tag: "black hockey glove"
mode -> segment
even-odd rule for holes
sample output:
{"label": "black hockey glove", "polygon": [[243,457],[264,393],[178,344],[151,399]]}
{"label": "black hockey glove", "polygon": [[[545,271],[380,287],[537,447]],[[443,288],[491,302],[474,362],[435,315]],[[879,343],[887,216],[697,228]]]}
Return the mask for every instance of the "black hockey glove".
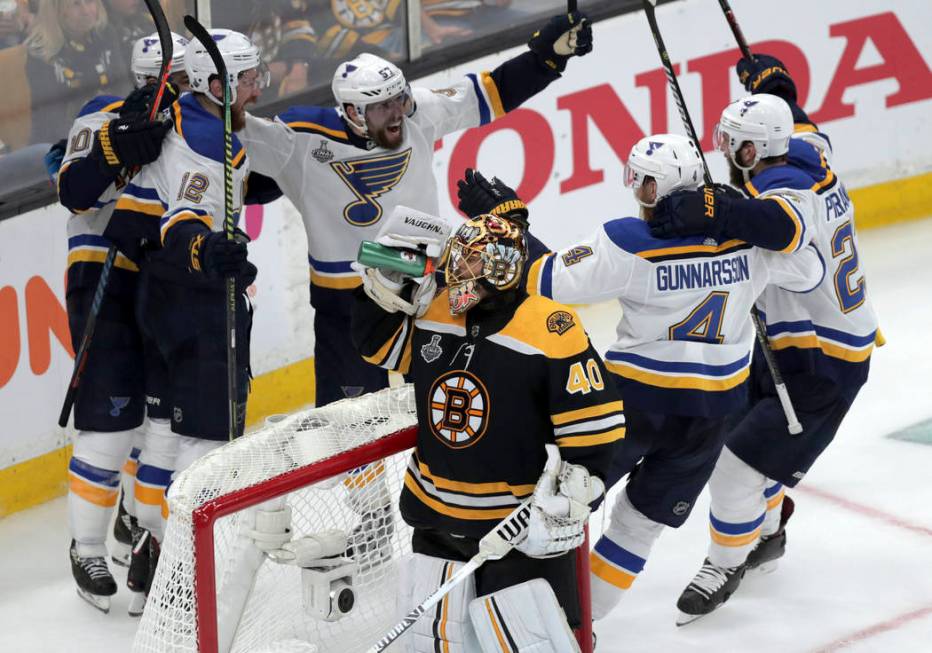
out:
{"label": "black hockey glove", "polygon": [[583,56],[592,51],[593,39],[591,23],[586,15],[579,11],[557,15],[551,18],[545,26],[533,34],[528,43],[529,49],[537,55],[539,61],[548,68],[562,73],[565,69],[570,56]]}
{"label": "black hockey glove", "polygon": [[529,213],[525,204],[517,195],[515,191],[506,185],[497,178],[493,177],[491,181],[486,179],[481,173],[472,169],[467,169],[463,180],[458,180],[458,208],[470,218],[483,214],[492,214],[500,216],[518,223],[525,227],[527,226]]}
{"label": "black hockey glove", "polygon": [[764,54],[756,54],[751,61],[746,58],[741,58],[736,65],[738,76],[745,89],[753,94],[762,93],[777,95],[791,104],[795,104],[797,99],[797,93],[795,84],[783,63],[778,59],[772,56]]}
{"label": "black hockey glove", "polygon": [[102,126],[96,137],[91,155],[96,159],[104,172],[117,175],[122,169],[143,166],[156,160],[161,152],[162,143],[171,126],[171,122],[158,120],[152,121],[138,117],[127,117],[109,121]]}
{"label": "black hockey glove", "polygon": [[660,200],[654,210],[649,226],[652,236],[660,238],[683,237],[700,235],[709,236],[721,241],[724,235],[732,200],[745,199],[738,190],[723,184],[715,184],[712,188],[704,186],[694,190],[683,190],[674,192]]}
{"label": "black hockey glove", "polygon": [[[158,84],[149,84],[131,92],[125,99],[119,111],[120,117],[141,116],[146,116],[150,115],[152,104],[155,100],[158,89]],[[160,113],[168,109],[179,97],[177,92],[172,83],[167,83],[163,94],[158,112]]]}
{"label": "black hockey glove", "polygon": [[251,265],[247,260],[247,247],[248,237],[242,232],[237,230],[234,239],[228,240],[225,233],[221,232],[200,233],[192,237],[189,242],[190,262],[192,269],[203,273],[209,279],[221,279],[232,277],[239,279],[247,273]]}

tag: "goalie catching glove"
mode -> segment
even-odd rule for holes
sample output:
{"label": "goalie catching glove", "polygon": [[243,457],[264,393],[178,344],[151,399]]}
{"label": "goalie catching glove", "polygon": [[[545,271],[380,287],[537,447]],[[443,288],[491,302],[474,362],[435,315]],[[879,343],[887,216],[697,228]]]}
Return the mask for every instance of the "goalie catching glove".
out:
{"label": "goalie catching glove", "polygon": [[544,558],[561,555],[581,545],[585,539],[585,527],[591,510],[590,505],[604,494],[604,483],[600,478],[590,475],[585,467],[563,461],[556,473],[545,471],[536,485],[532,498],[528,532],[527,536],[516,548],[530,557]]}

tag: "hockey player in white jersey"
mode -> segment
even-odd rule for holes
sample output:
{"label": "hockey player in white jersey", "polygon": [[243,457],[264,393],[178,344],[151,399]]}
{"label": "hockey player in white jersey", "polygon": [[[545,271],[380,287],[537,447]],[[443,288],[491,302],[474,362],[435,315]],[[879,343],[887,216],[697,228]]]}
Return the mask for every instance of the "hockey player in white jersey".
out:
{"label": "hockey player in white jersey", "polygon": [[[831,144],[796,103],[796,86],[780,60],[760,54],[752,60],[742,59],[738,65],[739,76],[752,95],[725,108],[718,129],[717,145],[728,158],[732,180],[755,200],[722,200],[712,221],[698,209],[695,194],[671,196],[659,224],[666,233],[712,233],[749,240],[766,233],[762,246],[783,250],[786,241],[774,235],[794,231],[786,213],[748,213],[735,220],[735,212],[769,197],[775,188],[808,189],[816,194],[818,212],[811,226],[811,239],[829,269],[824,281],[810,293],[798,294],[772,287],[767,289],[758,302],[770,341],[804,433],[790,437],[771,379],[758,351],[752,368],[751,401],[737,418],[711,480],[710,545],[707,560],[679,599],[680,623],[687,623],[713,611],[735,591],[746,569],[772,569],[786,548],[786,523],[793,511],[793,503],[784,493],[784,487],[795,487],[830,442],[867,377],[874,343],[882,343],[859,261],[853,206],[844,186],[829,166]],[[796,132],[786,147],[775,149],[765,140],[775,127]]]}
{"label": "hockey player in white jersey", "polygon": [[360,285],[360,277],[350,268],[362,240],[375,240],[381,221],[400,204],[438,216],[437,186],[432,167],[435,141],[452,132],[486,124],[516,107],[560,77],[570,57],[585,55],[592,49],[591,27],[583,14],[576,12],[555,17],[529,40],[530,51],[508,60],[491,72],[469,74],[446,89],[410,88],[398,66],[368,53],[338,65],[331,84],[337,107],[293,107],[270,121],[248,116],[243,138],[256,171],[273,178],[302,214],[308,239],[312,305],[315,310],[315,362],[317,406],[387,386],[388,372],[359,359],[346,330],[352,304],[352,289]]}
{"label": "hockey player in white jersey", "polygon": [[[122,499],[113,532],[121,550],[113,553],[113,562],[128,565],[134,518],[133,488],[145,417],[165,417],[156,405],[146,405],[146,395],[158,395],[144,375],[144,346],[135,318],[138,265],[119,252],[110,275],[94,336],[93,345],[78,390],[74,408],[75,442],[69,469],[68,514],[72,540],[70,556],[79,594],[97,608],[106,612],[116,587],[105,560],[106,531],[113,507],[118,501],[122,476]],[[131,176],[130,170],[155,160],[170,126],[168,122],[147,120],[147,105],[154,101],[154,87],[162,54],[157,34],[138,40],[131,61],[137,89],[126,99],[100,95],[82,108],[70,131],[57,179],[60,203],[73,212],[68,221],[67,313],[74,347],[77,351],[110,241],[102,235],[119,196]],[[180,66],[187,40],[174,34],[174,56]],[[176,95],[169,89],[162,105],[167,107]]]}
{"label": "hockey player in white jersey", "polygon": [[[678,527],[685,521],[713,469],[724,442],[726,416],[740,408],[746,400],[753,329],[748,311],[767,284],[776,284],[797,292],[809,291],[819,283],[825,269],[814,249],[806,247],[788,256],[750,246],[743,241],[693,237],[664,241],[650,236],[649,226],[657,200],[676,190],[697,188],[702,181],[702,162],[691,140],[679,135],[662,134],[644,138],[633,147],[625,171],[625,183],[633,189],[643,217],[609,220],[593,237],[534,262],[528,280],[528,290],[562,302],[585,303],[617,299],[624,310],[615,342],[605,354],[606,365],[624,399],[628,433],[624,445],[617,451],[608,483],[610,487],[628,473],[630,479],[616,501],[609,526],[591,554],[593,618],[603,618],[620,600],[644,566],[649,552],[664,526]],[[787,199],[801,213],[813,211],[809,196]]]}
{"label": "hockey player in white jersey", "polygon": [[[156,345],[152,364],[166,371],[167,387],[163,399],[171,419],[155,420],[146,435],[139,462],[136,489],[139,524],[146,532],[134,549],[130,578],[131,590],[146,593],[157,558],[167,507],[163,499],[173,473],[187,467],[192,461],[226,441],[229,437],[225,307],[225,279],[232,276],[236,280],[237,385],[238,426],[242,430],[249,375],[251,309],[244,293],[256,276],[256,268],[247,259],[246,235],[238,231],[234,241],[224,235],[224,122],[222,116],[223,82],[231,86],[233,131],[243,128],[245,108],[259,97],[263,86],[258,49],[245,36],[230,30],[211,30],[227,66],[229,80],[219,80],[215,66],[201,43],[191,41],[185,55],[185,67],[192,89],[171,106],[173,129],[166,139],[158,160],[145,167],[119,197],[106,233],[133,260],[144,261],[138,311],[146,332]],[[236,134],[232,135],[233,212],[239,216],[250,161]]]}

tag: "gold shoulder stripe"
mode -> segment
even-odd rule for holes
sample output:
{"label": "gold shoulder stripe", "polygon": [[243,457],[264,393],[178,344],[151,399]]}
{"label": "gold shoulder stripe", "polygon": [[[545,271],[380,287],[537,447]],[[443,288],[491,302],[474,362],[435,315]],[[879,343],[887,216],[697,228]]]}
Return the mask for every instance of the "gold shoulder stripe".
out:
{"label": "gold shoulder stripe", "polygon": [[430,305],[426,313],[417,319],[427,321],[453,325],[465,328],[465,315],[451,315],[449,308],[448,290],[446,289],[438,293]]}
{"label": "gold shoulder stripe", "polygon": [[626,431],[626,427],[619,427],[605,432],[592,435],[568,436],[555,438],[557,445],[562,448],[571,448],[597,446],[611,443],[625,438]]}
{"label": "gold shoulder stripe", "polygon": [[296,121],[288,123],[288,126],[294,129],[306,129],[325,134],[341,139],[345,140],[348,138],[345,130],[337,130],[329,128],[319,124],[307,121]]}
{"label": "gold shoulder stripe", "polygon": [[623,410],[623,401],[615,401],[602,404],[551,415],[551,421],[554,426],[561,426],[573,422],[598,417]]}
{"label": "gold shoulder stripe", "polygon": [[[560,359],[570,357],[584,352],[589,346],[589,340],[578,316],[572,309],[540,295],[531,295],[522,303],[511,320],[499,333],[504,336],[510,337],[545,353],[548,357]],[[549,330],[548,325],[554,321],[549,319],[555,313],[567,314],[573,322],[559,329]]]}

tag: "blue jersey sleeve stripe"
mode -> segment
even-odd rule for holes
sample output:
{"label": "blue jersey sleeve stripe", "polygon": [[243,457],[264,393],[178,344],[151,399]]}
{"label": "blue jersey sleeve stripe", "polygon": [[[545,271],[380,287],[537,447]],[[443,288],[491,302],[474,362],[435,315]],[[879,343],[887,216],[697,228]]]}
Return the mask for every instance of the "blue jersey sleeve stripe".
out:
{"label": "blue jersey sleeve stripe", "polygon": [[309,263],[315,271],[325,273],[340,273],[353,272],[352,265],[353,261],[336,261],[330,262],[320,261],[315,259],[309,255],[308,257]]}
{"label": "blue jersey sleeve stripe", "polygon": [[550,254],[545,261],[541,272],[540,289],[541,295],[551,299],[553,299],[553,266],[555,258],[555,254]]}
{"label": "blue jersey sleeve stripe", "polygon": [[117,96],[103,95],[94,98],[87,102],[81,109],[78,114],[78,117],[83,117],[100,111],[110,105],[119,103],[124,99]]}
{"label": "blue jersey sleeve stripe", "polygon": [[99,235],[86,234],[72,237],[68,239],[69,250],[79,247],[85,246],[83,247],[91,246],[108,248],[112,244],[111,241]]}
{"label": "blue jersey sleeve stripe", "polygon": [[130,182],[127,186],[124,192],[128,193],[137,198],[142,199],[162,201],[155,189],[141,187]]}
{"label": "blue jersey sleeve stripe", "polygon": [[485,98],[484,93],[478,80],[475,74],[470,73],[466,75],[473,85],[475,94],[477,99],[480,117],[480,124],[483,125],[488,124],[491,120],[491,114],[489,106]]}

